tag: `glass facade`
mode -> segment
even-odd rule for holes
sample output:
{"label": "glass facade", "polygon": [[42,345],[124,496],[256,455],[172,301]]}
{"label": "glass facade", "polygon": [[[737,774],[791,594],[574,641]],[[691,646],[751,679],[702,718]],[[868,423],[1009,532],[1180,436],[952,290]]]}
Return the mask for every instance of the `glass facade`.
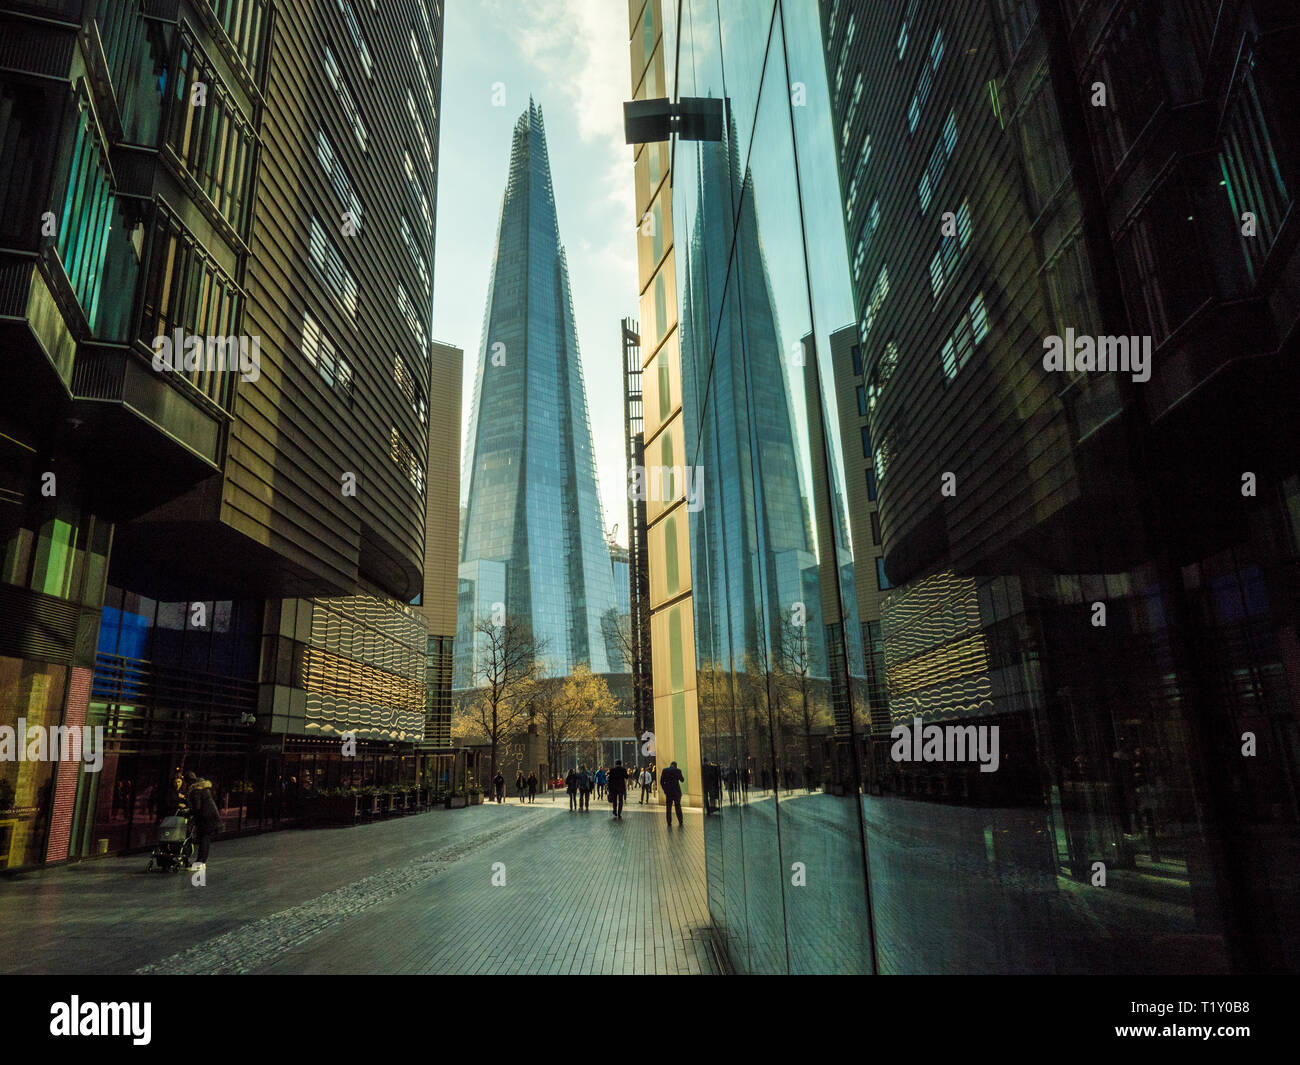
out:
{"label": "glass facade", "polygon": [[531,102],[515,127],[509,175],[502,207],[477,374],[463,481],[468,500],[461,557],[463,579],[476,563],[505,563],[506,597],[496,601],[476,593],[474,613],[460,620],[455,654],[458,677],[473,685],[477,622],[494,617],[493,604],[500,601],[508,615],[528,620],[550,674],[565,675],[581,664],[603,674],[617,658],[617,609],[609,549],[604,537],[583,379],[563,248],[560,243],[541,108]]}
{"label": "glass facade", "polygon": [[[1272,379],[1294,379],[1297,301],[1281,279],[1295,258],[1273,227],[1293,204],[1297,160],[1282,147],[1294,126],[1279,101],[1290,79],[1283,50],[1268,47],[1273,10],[1247,1],[1222,5],[1229,34],[1202,33],[1206,6],[953,0],[937,3],[770,0],[761,4],[629,2],[634,92],[644,83],[643,26],[663,24],[667,96],[724,100],[721,142],[676,141],[668,187],[657,192],[641,175],[657,146],[638,146],[638,211],[669,203],[677,254],[642,248],[643,340],[649,353],[679,352],[684,418],[657,420],[647,386],[647,454],[702,467],[707,488],[698,512],[652,507],[649,530],[656,696],[696,676],[710,914],[732,967],[752,973],[1148,973],[1294,970],[1300,962],[1295,870],[1300,822],[1300,699],[1294,594],[1300,481],[1290,406],[1271,399]],[[1066,333],[1154,343],[1149,386],[1137,374],[1048,370],[1043,347]],[[1169,111],[1203,101],[1204,137],[1175,125]],[[1113,110],[1091,105],[1094,81],[1110,85]]]}

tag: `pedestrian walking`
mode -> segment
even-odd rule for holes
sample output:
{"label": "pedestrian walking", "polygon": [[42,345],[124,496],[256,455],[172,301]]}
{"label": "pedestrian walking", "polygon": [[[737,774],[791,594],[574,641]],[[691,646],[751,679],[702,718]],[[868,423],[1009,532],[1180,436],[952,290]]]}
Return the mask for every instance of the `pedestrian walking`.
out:
{"label": "pedestrian walking", "polygon": [[505,778],[499,769],[493,779],[496,800],[498,804],[503,803],[504,796]]}
{"label": "pedestrian walking", "polygon": [[578,808],[577,804],[580,781],[580,776],[576,769],[571,768],[565,779],[567,793],[569,800],[569,808],[571,812]]}
{"label": "pedestrian walking", "polygon": [[611,803],[613,807],[613,817],[622,820],[622,811],[626,793],[628,775],[620,760],[616,760],[613,768],[610,772],[607,785]]}
{"label": "pedestrian walking", "polygon": [[656,793],[658,774],[657,766],[653,763],[649,766],[650,778],[651,776],[650,784],[652,796]]}
{"label": "pedestrian walking", "polygon": [[660,777],[660,781],[665,799],[667,823],[671,829],[673,810],[675,806],[679,828],[683,826],[683,819],[681,803],[681,787],[684,780],[684,776],[674,760],[669,768],[665,769]]}
{"label": "pedestrian walking", "polygon": [[597,771],[595,775],[596,791],[596,796],[598,800],[604,798],[608,780],[608,776],[605,767],[601,766]]}
{"label": "pedestrian walking", "polygon": [[535,772],[530,771],[527,779],[528,799],[529,803],[534,803],[538,787],[538,779]]}
{"label": "pedestrian walking", "polygon": [[194,772],[186,772],[185,777],[187,785],[187,802],[190,812],[197,849],[196,860],[190,867],[191,871],[205,868],[212,838],[220,832],[222,822],[219,810],[213,797],[211,782],[206,779],[198,778]]}
{"label": "pedestrian walking", "polygon": [[645,804],[650,791],[651,783],[651,776],[649,768],[644,768],[641,773],[640,785],[641,785],[639,804]]}
{"label": "pedestrian walking", "polygon": [[517,770],[516,785],[517,798],[522,805],[524,798],[526,786],[526,781],[521,769]]}
{"label": "pedestrian walking", "polygon": [[579,811],[589,811],[591,793],[594,787],[594,776],[584,764],[580,768],[578,776]]}

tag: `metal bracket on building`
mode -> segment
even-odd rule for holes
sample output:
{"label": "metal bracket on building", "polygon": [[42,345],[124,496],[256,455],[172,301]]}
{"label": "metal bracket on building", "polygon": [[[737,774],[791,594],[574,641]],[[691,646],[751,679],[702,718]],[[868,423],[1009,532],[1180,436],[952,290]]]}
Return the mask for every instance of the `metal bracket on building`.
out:
{"label": "metal bracket on building", "polygon": [[702,141],[721,141],[723,128],[723,100],[716,98],[701,98],[687,97],[674,102],[667,98],[624,102],[625,143],[640,144],[667,141],[675,134],[679,139]]}

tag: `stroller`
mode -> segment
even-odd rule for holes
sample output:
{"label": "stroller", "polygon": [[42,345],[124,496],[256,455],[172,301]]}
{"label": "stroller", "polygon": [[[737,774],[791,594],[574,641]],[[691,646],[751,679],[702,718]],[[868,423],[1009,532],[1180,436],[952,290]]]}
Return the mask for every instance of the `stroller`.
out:
{"label": "stroller", "polygon": [[162,819],[155,847],[151,855],[146,871],[176,872],[189,867],[192,862],[195,846],[186,806],[180,805],[174,815]]}

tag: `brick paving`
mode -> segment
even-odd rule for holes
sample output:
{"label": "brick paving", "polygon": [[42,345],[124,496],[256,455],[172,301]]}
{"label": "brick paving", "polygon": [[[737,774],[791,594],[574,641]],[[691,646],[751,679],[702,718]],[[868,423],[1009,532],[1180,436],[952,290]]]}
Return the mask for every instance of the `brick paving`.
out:
{"label": "brick paving", "polygon": [[[347,829],[282,832],[215,843],[206,887],[193,887],[188,874],[164,875],[143,873],[147,854],[103,859],[0,881],[0,971],[11,973],[538,973],[704,973],[716,970],[709,944],[701,816],[688,810],[685,830],[666,830],[659,809],[628,807],[623,822],[612,821],[607,804],[596,803],[587,814],[569,813],[565,798],[523,807],[515,804],[433,812]],[[492,886],[495,862],[504,866],[504,886]]]}

